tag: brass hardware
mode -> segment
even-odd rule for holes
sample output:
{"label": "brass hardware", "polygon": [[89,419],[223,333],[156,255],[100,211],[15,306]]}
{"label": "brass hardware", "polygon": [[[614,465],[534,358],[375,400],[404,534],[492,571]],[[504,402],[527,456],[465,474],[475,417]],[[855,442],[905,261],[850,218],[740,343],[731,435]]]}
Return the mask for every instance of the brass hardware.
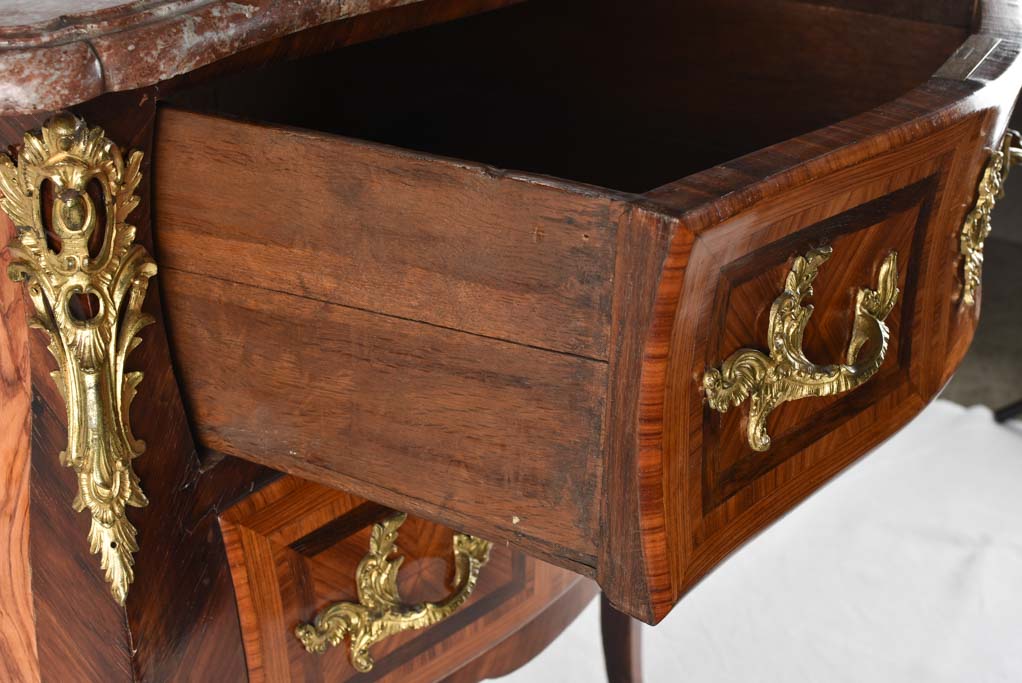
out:
{"label": "brass hardware", "polygon": [[1022,160],[1022,149],[1018,145],[1020,141],[1020,133],[1009,129],[1002,139],[1000,148],[992,153],[985,167],[978,186],[976,203],[966,216],[960,236],[960,251],[963,257],[963,281],[962,302],[969,307],[975,305],[977,292],[981,282],[984,243],[991,230],[991,213],[998,199],[1004,195],[1004,183],[1012,166]]}
{"label": "brass hardware", "polygon": [[[846,353],[846,364],[817,366],[807,359],[802,349],[804,331],[813,311],[812,305],[802,305],[803,299],[812,295],[812,285],[821,264],[831,257],[831,247],[823,247],[796,258],[786,280],[784,292],[775,299],[770,312],[768,338],[769,356],[755,349],[740,349],[723,362],[719,369],[708,369],[702,381],[709,407],[722,413],[751,397],[747,431],[748,444],[756,451],[767,451],[771,443],[766,426],[767,417],[780,403],[815,396],[828,396],[852,390],[869,380],[883,364],[888,348],[889,330],[884,321],[897,301],[897,252],[890,252],[880,267],[877,290],[859,289],[856,300],[852,337]],[[859,352],[869,343],[874,352],[867,359],[857,362]]]}
{"label": "brass hardware", "polygon": [[[72,504],[75,511],[90,510],[91,525],[88,537],[91,553],[100,553],[102,567],[114,597],[123,605],[133,577],[133,553],[138,550],[135,529],[125,516],[125,507],[147,505],[131,461],[145,450],[145,443],[134,438],[129,422],[129,408],[143,373],[124,371],[125,358],[140,342],[139,331],[154,320],[140,311],[149,280],[156,272],[156,265],[142,246],[134,244],[136,229],[125,221],[140,201],[135,191],[140,181],[141,151],[132,152],[125,163],[121,153],[100,128],[88,128],[84,122],[64,112],[49,120],[38,135],[27,133],[17,163],[0,153],[0,204],[18,230],[10,246],[12,258],[8,273],[14,281],[26,280],[34,311],[30,324],[46,332],[59,367],[52,375],[67,406],[68,445],[60,455],[62,464],[72,467],[78,476],[78,493]],[[97,208],[88,188],[92,182],[102,196],[102,209]],[[46,189],[52,189],[52,205],[45,207]]]}
{"label": "brass hardware", "polygon": [[450,616],[468,599],[475,587],[480,570],[488,561],[492,543],[475,537],[454,533],[455,576],[453,593],[442,602],[407,605],[402,602],[397,587],[397,575],[404,558],[388,559],[396,549],[397,530],[406,519],[405,513],[398,513],[373,526],[369,552],[359,564],[356,574],[358,603],[340,602],[323,609],[312,623],[300,624],[294,632],[309,653],[324,653],[327,647],[340,645],[347,636],[350,640],[350,662],[360,672],[369,672],[374,664],[368,648],[381,640],[406,630],[426,628]]}

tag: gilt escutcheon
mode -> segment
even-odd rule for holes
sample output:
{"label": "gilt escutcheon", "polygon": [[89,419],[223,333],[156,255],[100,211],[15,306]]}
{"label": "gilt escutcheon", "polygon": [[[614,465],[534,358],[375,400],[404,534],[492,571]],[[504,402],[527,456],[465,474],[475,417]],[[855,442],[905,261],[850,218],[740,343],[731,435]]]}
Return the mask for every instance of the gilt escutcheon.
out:
{"label": "gilt escutcheon", "polygon": [[91,553],[100,553],[101,566],[114,598],[123,605],[133,577],[133,553],[137,551],[136,530],[126,517],[125,507],[147,505],[131,460],[142,454],[146,446],[132,435],[128,410],[143,374],[125,371],[125,358],[140,342],[139,331],[154,320],[141,310],[149,279],[156,273],[156,265],[142,246],[134,243],[136,229],[126,221],[140,201],[135,191],[140,181],[141,151],[132,152],[126,159],[100,128],[92,128],[66,112],[50,119],[38,134],[26,134],[16,163],[0,153],[0,204],[18,231],[10,246],[10,278],[26,282],[32,305],[30,324],[44,331],[59,369],[51,374],[67,405],[68,442],[59,459],[77,474],[78,492],[72,504],[75,511],[88,510],[92,520],[88,536]]}

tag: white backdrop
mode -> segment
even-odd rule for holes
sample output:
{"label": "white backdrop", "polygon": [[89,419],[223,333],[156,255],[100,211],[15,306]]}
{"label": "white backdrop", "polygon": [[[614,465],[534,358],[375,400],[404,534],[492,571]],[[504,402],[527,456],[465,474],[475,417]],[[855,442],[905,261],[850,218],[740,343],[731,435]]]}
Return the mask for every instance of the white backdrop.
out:
{"label": "white backdrop", "polygon": [[[996,426],[988,409],[937,401],[901,432],[730,558],[683,599],[658,627],[643,629],[645,680],[649,683],[853,682],[884,683],[1022,683],[1022,423]],[[597,601],[555,642],[529,665],[502,679],[502,683],[587,683],[604,680]]]}

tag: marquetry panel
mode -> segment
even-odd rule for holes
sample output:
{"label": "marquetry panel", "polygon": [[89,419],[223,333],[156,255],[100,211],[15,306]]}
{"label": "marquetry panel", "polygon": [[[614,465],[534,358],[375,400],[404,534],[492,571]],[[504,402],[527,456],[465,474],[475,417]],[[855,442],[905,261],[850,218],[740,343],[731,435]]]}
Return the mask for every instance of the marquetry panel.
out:
{"label": "marquetry panel", "polygon": [[703,412],[703,511],[708,513],[826,434],[837,422],[862,411],[901,384],[912,385],[911,362],[920,362],[912,347],[912,319],[919,304],[918,276],[924,238],[939,177],[933,175],[817,222],[790,237],[768,244],[722,267],[716,293],[716,318],[706,347],[705,362],[708,368],[742,347],[766,348],[766,333],[771,304],[782,289],[794,255],[825,242],[833,248],[833,256],[821,267],[810,302],[814,307],[802,345],[811,361],[821,364],[844,362],[854,316],[856,288],[876,286],[878,266],[890,251],[898,253],[899,302],[886,320],[891,333],[886,359],[880,371],[862,387],[849,393],[784,403],[771,413],[768,423],[772,444],[768,452],[755,452],[748,444],[745,426],[747,405],[721,414],[706,407]]}
{"label": "marquetry panel", "polygon": [[[394,511],[364,499],[293,477],[285,477],[229,508],[220,518],[234,583],[251,681],[323,680],[342,681],[359,675],[359,680],[400,679],[414,669],[416,680],[433,680],[449,674],[521,627],[580,580],[577,576],[516,553],[504,545],[495,545],[471,598],[453,616],[427,629],[402,633],[377,643],[370,649],[376,664],[368,674],[358,674],[349,663],[347,642],[320,655],[307,653],[293,633],[296,625],[312,620],[318,611],[337,601],[357,601],[355,578],[357,565],[368,551],[371,526]],[[453,571],[451,530],[411,516],[398,531],[398,553],[406,558],[399,572],[399,591],[408,603],[440,600],[449,594]]]}
{"label": "marquetry panel", "polygon": [[[957,353],[948,342],[949,321],[958,309],[959,292],[957,234],[975,182],[972,173],[981,152],[983,118],[974,116],[918,142],[788,191],[783,196],[754,206],[697,234],[685,274],[682,306],[674,323],[666,404],[667,424],[680,426],[667,432],[665,447],[670,454],[663,490],[668,514],[680,522],[667,530],[677,547],[671,570],[675,584],[683,593],[733,549],[907,421],[939,390],[946,369]],[[886,322],[890,329],[890,345],[882,368],[862,386],[831,397],[799,399],[782,404],[766,418],[772,446],[765,452],[754,451],[747,440],[748,401],[722,415],[704,401],[702,375],[742,347],[767,351],[770,307],[783,290],[794,258],[822,245],[832,248],[831,258],[822,264],[805,303],[814,307],[802,343],[808,359],[820,365],[843,363],[852,333],[857,289],[876,287],[879,267],[889,252],[897,251],[899,297]]]}

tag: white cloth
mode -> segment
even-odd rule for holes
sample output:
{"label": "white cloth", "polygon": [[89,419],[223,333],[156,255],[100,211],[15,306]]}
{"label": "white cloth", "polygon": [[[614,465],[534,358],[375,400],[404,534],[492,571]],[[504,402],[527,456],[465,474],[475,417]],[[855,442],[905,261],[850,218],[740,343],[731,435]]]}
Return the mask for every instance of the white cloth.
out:
{"label": "white cloth", "polygon": [[[845,683],[949,683],[1022,682],[1022,423],[997,425],[986,407],[965,408],[939,399],[902,431],[739,551],[690,592],[658,627],[643,629],[643,663],[647,683]],[[545,652],[501,682],[585,683],[604,680],[597,600]]]}

